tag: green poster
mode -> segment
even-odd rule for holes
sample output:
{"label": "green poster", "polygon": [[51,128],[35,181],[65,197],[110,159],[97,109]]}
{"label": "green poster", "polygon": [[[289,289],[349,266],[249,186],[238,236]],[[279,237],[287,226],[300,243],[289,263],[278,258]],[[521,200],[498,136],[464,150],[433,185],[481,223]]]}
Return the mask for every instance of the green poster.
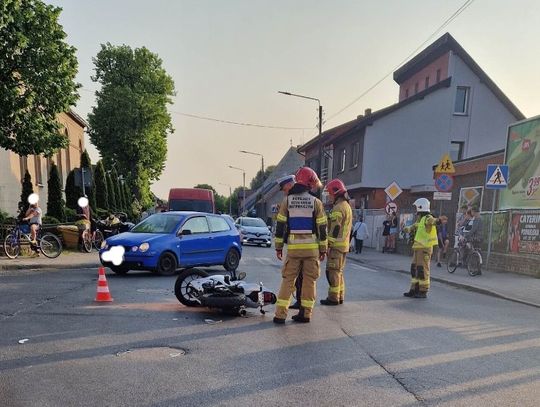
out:
{"label": "green poster", "polygon": [[501,190],[500,197],[500,209],[523,208],[540,208],[540,115],[534,118],[514,124],[509,127],[506,153],[506,163],[509,167],[509,173],[508,188]]}

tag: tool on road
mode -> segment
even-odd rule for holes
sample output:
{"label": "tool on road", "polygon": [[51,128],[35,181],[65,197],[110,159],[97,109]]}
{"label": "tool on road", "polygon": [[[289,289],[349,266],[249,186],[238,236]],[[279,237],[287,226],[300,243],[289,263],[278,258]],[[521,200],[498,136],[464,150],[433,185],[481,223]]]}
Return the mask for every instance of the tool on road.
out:
{"label": "tool on road", "polygon": [[96,298],[95,299],[96,302],[111,302],[114,300],[111,296],[106,278],[105,274],[105,270],[102,266],[99,269]]}

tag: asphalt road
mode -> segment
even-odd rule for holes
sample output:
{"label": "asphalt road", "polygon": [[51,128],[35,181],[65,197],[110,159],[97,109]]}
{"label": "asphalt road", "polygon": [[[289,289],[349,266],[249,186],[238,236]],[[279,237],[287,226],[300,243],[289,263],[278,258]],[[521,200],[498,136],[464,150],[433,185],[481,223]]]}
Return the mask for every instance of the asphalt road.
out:
{"label": "asphalt road", "polygon": [[[187,308],[179,304],[173,293],[174,277],[159,277],[138,271],[120,277],[108,272],[108,283],[115,301],[111,304],[94,304],[97,269],[0,271],[0,405],[5,406],[277,406],[402,406],[425,405],[466,406],[538,406],[540,402],[540,314],[539,309],[435,283],[427,300],[403,298],[401,293],[408,288],[408,276],[390,271],[372,269],[349,261],[346,271],[347,303],[339,307],[316,307],[312,323],[276,326],[271,322],[272,312],[263,317],[254,309],[247,318],[225,316],[206,309]],[[276,292],[280,282],[280,265],[271,249],[251,247],[245,249],[240,269],[247,272],[249,281],[263,281]],[[324,276],[318,281],[319,297],[324,298],[327,285]],[[219,322],[210,325],[204,321],[209,318]]]}

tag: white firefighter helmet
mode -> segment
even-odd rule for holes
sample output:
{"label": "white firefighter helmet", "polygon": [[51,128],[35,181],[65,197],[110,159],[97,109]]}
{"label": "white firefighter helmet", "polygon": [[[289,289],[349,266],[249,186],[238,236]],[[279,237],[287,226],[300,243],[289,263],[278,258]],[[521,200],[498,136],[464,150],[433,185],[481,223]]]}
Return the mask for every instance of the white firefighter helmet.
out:
{"label": "white firefighter helmet", "polygon": [[416,208],[417,212],[430,212],[430,202],[428,199],[424,198],[418,198],[413,204]]}

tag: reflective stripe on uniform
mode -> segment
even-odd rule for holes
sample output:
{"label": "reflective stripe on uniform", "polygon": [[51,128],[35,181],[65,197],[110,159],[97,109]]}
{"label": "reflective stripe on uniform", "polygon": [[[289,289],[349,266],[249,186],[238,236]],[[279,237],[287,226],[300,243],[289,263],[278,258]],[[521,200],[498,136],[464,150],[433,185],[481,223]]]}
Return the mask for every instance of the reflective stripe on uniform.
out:
{"label": "reflective stripe on uniform", "polygon": [[340,291],[340,286],[329,286],[329,293],[339,293]]}
{"label": "reflective stripe on uniform", "polygon": [[282,238],[277,238],[275,237],[274,239],[275,243],[283,243],[284,241],[284,239]]}
{"label": "reflective stripe on uniform", "polygon": [[315,303],[315,301],[302,299],[301,302],[301,306],[304,308],[313,308]]}
{"label": "reflective stripe on uniform", "polygon": [[289,243],[288,248],[288,250],[294,250],[313,249],[317,249],[319,248],[319,244],[317,243],[303,243],[293,244]]}
{"label": "reflective stripe on uniform", "polygon": [[279,221],[281,222],[285,222],[287,221],[287,217],[281,214],[278,214],[276,218],[278,222]]}
{"label": "reflective stripe on uniform", "polygon": [[335,241],[330,240],[330,238],[329,237],[329,241],[333,243],[332,246],[333,247],[344,247],[348,246],[349,242],[347,241],[339,241],[333,240]]}
{"label": "reflective stripe on uniform", "polygon": [[289,299],[280,299],[278,298],[276,302],[276,306],[280,307],[279,306],[287,308],[289,307],[290,301]]}
{"label": "reflective stripe on uniform", "polygon": [[316,219],[316,223],[319,225],[327,223],[327,220],[325,216],[321,217],[319,217]]}

